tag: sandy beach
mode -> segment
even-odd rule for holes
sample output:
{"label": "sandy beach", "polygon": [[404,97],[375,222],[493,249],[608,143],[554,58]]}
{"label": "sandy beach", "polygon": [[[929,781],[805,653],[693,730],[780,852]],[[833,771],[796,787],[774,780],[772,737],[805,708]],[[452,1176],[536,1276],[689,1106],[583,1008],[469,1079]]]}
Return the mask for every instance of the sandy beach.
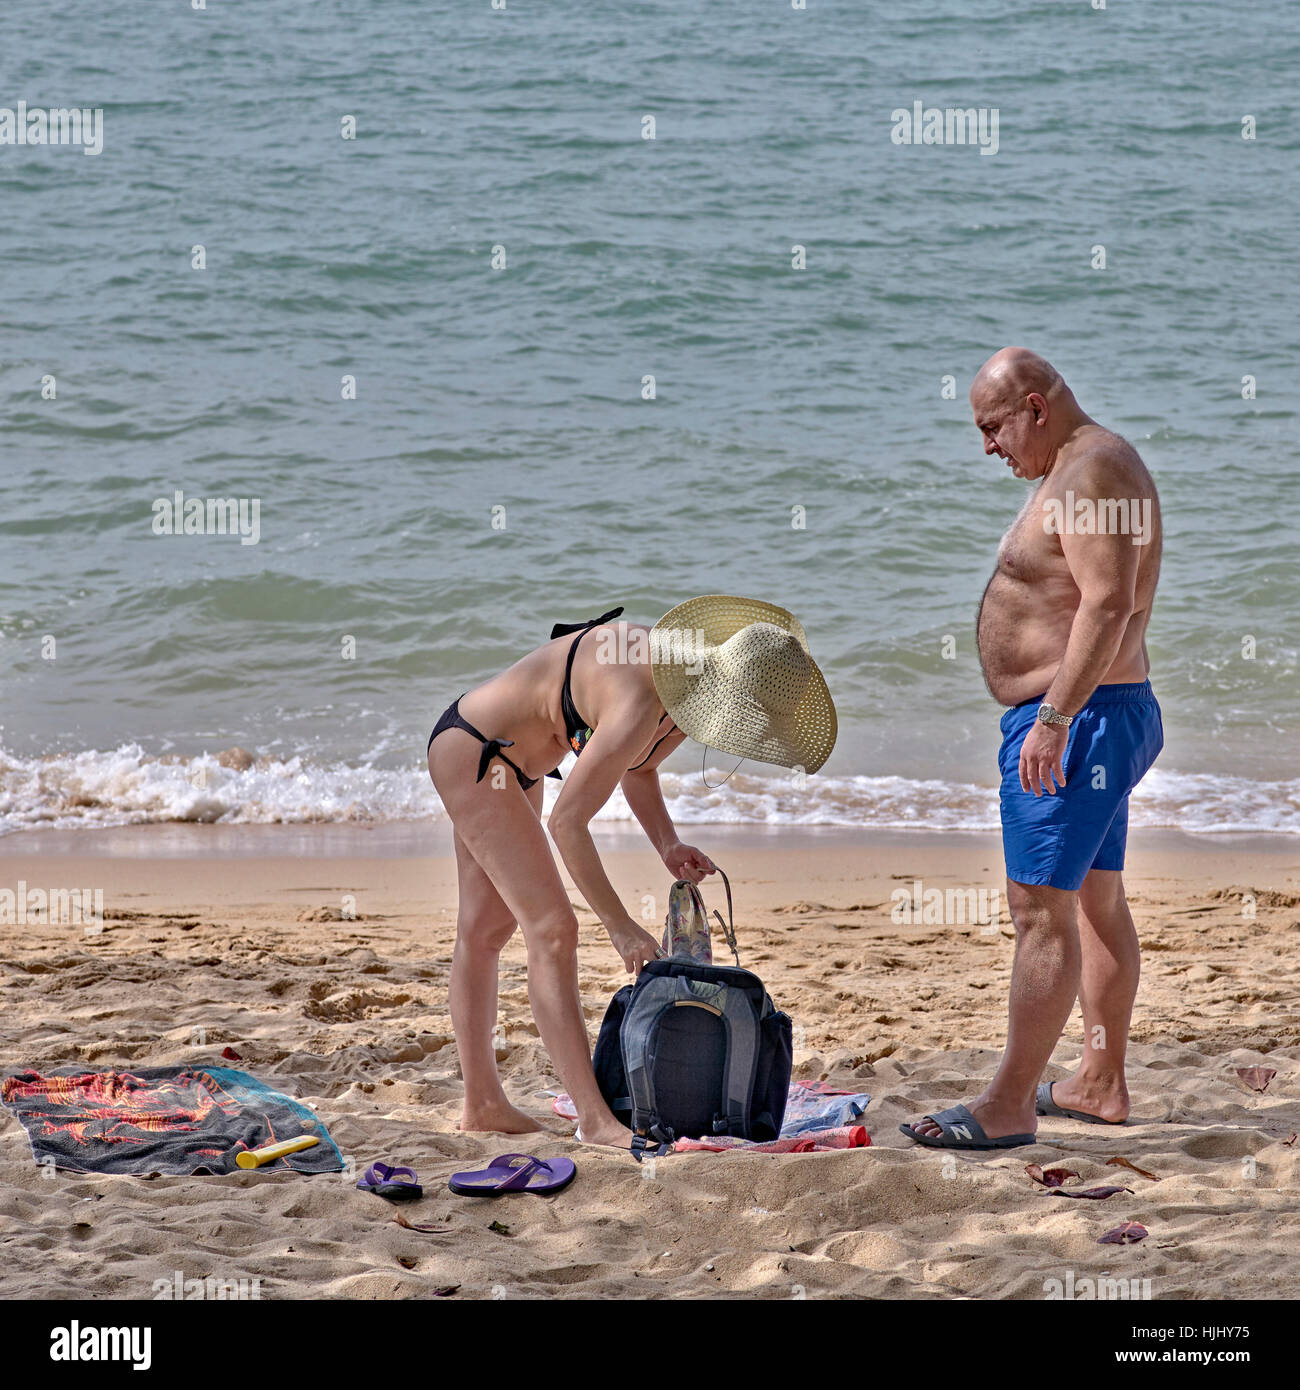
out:
{"label": "sandy beach", "polygon": [[[1114,1130],[1043,1118],[1035,1147],[992,1156],[919,1150],[897,1131],[900,1120],[979,1093],[1001,1049],[1013,940],[1004,903],[999,923],[892,921],[897,889],[1003,888],[997,837],[708,830],[695,837],[732,875],[742,963],[756,970],[796,1027],[795,1074],[870,1093],[868,1149],[809,1155],[677,1154],[640,1168],[627,1155],[577,1146],[545,1093],[559,1088],[529,1013],[521,937],[502,957],[500,1067],[510,1096],[552,1132],[523,1142],[457,1131],[461,1085],[445,995],[454,934],[455,877],[443,830],[413,826],[368,832],[342,827],[148,827],[108,833],[11,835],[0,846],[0,883],[103,888],[104,931],[38,924],[4,929],[0,979],[4,1070],[218,1063],[224,1047],[239,1053],[238,1066],[315,1108],[358,1173],[376,1159],[415,1167],[427,1191],[406,1218],[448,1229],[425,1235],[394,1224],[395,1208],[352,1187],[356,1176],[42,1177],[14,1116],[0,1118],[0,1210],[4,1218],[3,1297],[151,1299],[156,1279],[257,1278],[262,1299],[427,1297],[454,1288],[453,1298],[1046,1298],[1053,1279],[1149,1279],[1152,1299],[1293,1298],[1300,1290],[1293,1257],[1300,1239],[1300,1024],[1292,1005],[1300,979],[1300,851],[1292,843],[1135,835],[1126,878],[1144,950],[1130,1061],[1133,1119]],[[576,1159],[578,1180],[551,1200],[522,1195],[491,1203],[448,1193],[447,1174],[520,1147]],[[663,914],[669,883],[656,858],[629,833],[609,832],[599,846],[623,900]],[[581,991],[592,1039],[623,968],[590,913],[582,908]],[[1072,1187],[1119,1184],[1133,1189],[1099,1202],[1050,1195],[1024,1173],[1027,1163],[1074,1169]],[[1079,1053],[1077,1012],[1047,1074],[1062,1076]],[[1098,1236],[1128,1220],[1150,1233],[1134,1246],[1098,1245]],[[1263,1093],[1249,1088],[1235,1069],[1260,1066],[1277,1072]],[[1107,1163],[1122,1156],[1154,1177]]]}

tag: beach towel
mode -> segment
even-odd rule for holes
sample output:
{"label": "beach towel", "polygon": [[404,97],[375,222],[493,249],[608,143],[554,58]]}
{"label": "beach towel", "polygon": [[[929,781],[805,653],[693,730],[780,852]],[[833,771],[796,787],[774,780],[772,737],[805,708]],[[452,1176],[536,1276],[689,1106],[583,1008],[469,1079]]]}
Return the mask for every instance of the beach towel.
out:
{"label": "beach towel", "polygon": [[0,1103],[14,1113],[26,1130],[36,1162],[69,1171],[111,1174],[223,1174],[237,1171],[237,1153],[308,1134],[319,1138],[318,1145],[273,1161],[263,1171],[339,1172],[345,1164],[326,1127],[309,1108],[272,1089],[245,1073],[224,1068],[169,1066],[124,1071],[39,1073],[27,1070],[6,1077],[0,1090]]}
{"label": "beach towel", "polygon": [[713,1136],[697,1139],[685,1138],[676,1140],[673,1146],[675,1152],[720,1152],[738,1150],[748,1153],[784,1154],[789,1153],[807,1153],[865,1147],[872,1145],[866,1127],[858,1125],[834,1128],[766,1141],[747,1141],[726,1136]]}

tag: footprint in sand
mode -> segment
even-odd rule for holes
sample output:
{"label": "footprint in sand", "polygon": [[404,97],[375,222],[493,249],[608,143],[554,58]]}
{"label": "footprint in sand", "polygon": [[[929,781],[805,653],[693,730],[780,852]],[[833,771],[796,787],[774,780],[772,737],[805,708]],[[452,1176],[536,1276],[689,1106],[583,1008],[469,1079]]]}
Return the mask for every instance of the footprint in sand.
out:
{"label": "footprint in sand", "polygon": [[304,1015],[315,1020],[326,1022],[343,1022],[358,1021],[375,1016],[376,1011],[391,1011],[409,1002],[410,996],[403,993],[386,994],[358,989],[342,991],[308,1003],[304,1007]]}

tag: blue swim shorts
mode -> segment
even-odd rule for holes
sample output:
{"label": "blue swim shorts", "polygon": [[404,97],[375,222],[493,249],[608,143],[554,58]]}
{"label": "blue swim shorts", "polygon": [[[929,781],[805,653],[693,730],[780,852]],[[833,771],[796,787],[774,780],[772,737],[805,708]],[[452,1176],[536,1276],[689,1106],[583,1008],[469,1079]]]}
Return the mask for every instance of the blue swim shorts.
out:
{"label": "blue swim shorts", "polygon": [[1100,685],[1070,725],[1064,761],[1066,788],[1037,797],[1021,788],[1018,761],[1023,741],[1036,720],[1042,696],[1013,707],[1002,716],[1000,726],[1004,737],[999,754],[1001,819],[1007,879],[1077,892],[1090,869],[1123,870],[1127,835],[1129,795],[1154,762],[1164,743],[1161,710],[1148,682]]}

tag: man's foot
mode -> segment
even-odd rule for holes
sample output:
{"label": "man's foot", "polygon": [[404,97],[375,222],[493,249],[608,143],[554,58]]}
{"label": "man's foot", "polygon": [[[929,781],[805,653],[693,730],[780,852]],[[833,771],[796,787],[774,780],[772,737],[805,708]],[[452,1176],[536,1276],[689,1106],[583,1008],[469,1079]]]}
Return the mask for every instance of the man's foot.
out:
{"label": "man's foot", "polygon": [[545,1131],[545,1126],[516,1108],[506,1100],[497,1104],[471,1107],[466,1104],[459,1126],[462,1131],[483,1131],[510,1134],[518,1134]]}
{"label": "man's foot", "polygon": [[[966,1107],[983,1130],[987,1138],[991,1140],[1013,1135],[1035,1134],[1037,1122],[1032,1101],[1026,1106],[1011,1107],[1002,1102],[992,1102],[981,1096]],[[911,1122],[910,1126],[915,1133],[934,1139],[941,1138],[943,1131],[931,1116],[923,1116]]]}
{"label": "man's foot", "polygon": [[1077,1074],[1051,1083],[1050,1097],[1057,1107],[1112,1123],[1120,1123],[1127,1119],[1130,1111],[1130,1101],[1123,1078],[1100,1078],[1082,1077]]}

